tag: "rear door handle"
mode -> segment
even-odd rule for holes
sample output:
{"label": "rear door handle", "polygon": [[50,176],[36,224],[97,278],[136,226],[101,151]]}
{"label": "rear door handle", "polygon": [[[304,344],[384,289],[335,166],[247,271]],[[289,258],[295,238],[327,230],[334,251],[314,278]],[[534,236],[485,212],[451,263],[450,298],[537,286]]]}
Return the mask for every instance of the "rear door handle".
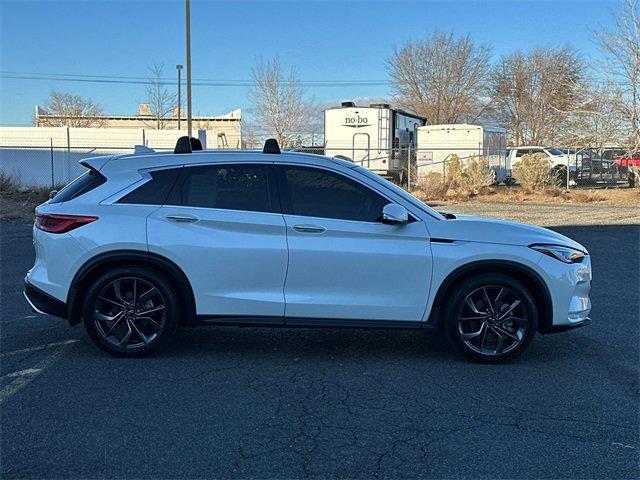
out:
{"label": "rear door handle", "polygon": [[197,216],[185,214],[174,214],[172,215],[167,215],[165,218],[168,220],[176,222],[182,222],[191,223],[196,222],[200,219]]}
{"label": "rear door handle", "polygon": [[326,228],[316,225],[296,225],[292,227],[296,232],[303,233],[311,233],[320,234],[325,232]]}

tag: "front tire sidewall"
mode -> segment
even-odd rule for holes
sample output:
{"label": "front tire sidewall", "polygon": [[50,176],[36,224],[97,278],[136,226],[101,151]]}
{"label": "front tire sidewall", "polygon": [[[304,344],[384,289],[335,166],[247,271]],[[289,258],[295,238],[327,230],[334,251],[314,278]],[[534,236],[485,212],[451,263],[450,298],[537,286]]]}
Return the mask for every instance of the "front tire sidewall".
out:
{"label": "front tire sidewall", "polygon": [[[84,296],[83,313],[83,322],[86,330],[91,339],[103,350],[112,355],[122,357],[141,357],[149,355],[155,352],[167,343],[176,331],[178,325],[179,311],[179,306],[176,295],[171,285],[164,277],[150,269],[136,267],[134,268],[121,268],[101,275],[87,291]],[[104,287],[116,280],[124,277],[138,277],[150,283],[158,289],[166,302],[166,314],[164,327],[156,339],[148,345],[134,349],[116,346],[108,342],[97,329],[93,319],[94,307],[98,296]]]}
{"label": "front tire sidewall", "polygon": [[[516,279],[503,274],[483,274],[471,278],[463,282],[455,288],[452,294],[447,301],[447,306],[444,311],[443,320],[445,333],[452,346],[470,360],[479,363],[503,363],[514,359],[526,350],[536,334],[538,323],[538,312],[535,301],[528,288]],[[483,355],[469,348],[462,339],[458,330],[458,312],[467,295],[477,289],[489,285],[503,286],[512,290],[520,297],[530,323],[529,328],[523,340],[515,349],[503,354],[493,355]]]}

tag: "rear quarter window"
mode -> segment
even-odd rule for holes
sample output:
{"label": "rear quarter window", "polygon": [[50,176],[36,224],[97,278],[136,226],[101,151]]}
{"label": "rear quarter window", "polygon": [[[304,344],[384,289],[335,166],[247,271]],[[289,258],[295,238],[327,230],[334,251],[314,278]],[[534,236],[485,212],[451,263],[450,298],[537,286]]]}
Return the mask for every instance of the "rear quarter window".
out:
{"label": "rear quarter window", "polygon": [[106,182],[106,178],[98,172],[94,170],[89,170],[81,175],[57,193],[48,203],[59,203],[72,200],[96,188]]}
{"label": "rear quarter window", "polygon": [[173,186],[179,174],[181,168],[172,168],[149,172],[151,179],[143,184],[120,199],[117,203],[132,204],[157,205],[163,205]]}

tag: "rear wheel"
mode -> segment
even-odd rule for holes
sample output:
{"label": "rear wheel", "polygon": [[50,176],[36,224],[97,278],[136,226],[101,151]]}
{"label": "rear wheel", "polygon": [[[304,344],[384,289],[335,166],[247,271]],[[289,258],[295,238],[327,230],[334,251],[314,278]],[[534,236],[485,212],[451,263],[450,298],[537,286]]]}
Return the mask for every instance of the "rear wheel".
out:
{"label": "rear wheel", "polygon": [[102,274],[87,292],[84,299],[83,320],[86,330],[94,342],[102,349],[113,355],[127,357],[136,357],[148,355],[158,350],[173,336],[178,325],[179,307],[176,295],[168,280],[152,270],[139,267],[118,269]]}
{"label": "rear wheel", "polygon": [[523,284],[511,277],[501,274],[482,274],[464,281],[455,287],[447,302],[447,307],[444,313],[444,325],[446,334],[451,344],[470,360],[485,363],[503,363],[520,355],[530,344],[537,330],[538,318],[535,302],[530,292]]}

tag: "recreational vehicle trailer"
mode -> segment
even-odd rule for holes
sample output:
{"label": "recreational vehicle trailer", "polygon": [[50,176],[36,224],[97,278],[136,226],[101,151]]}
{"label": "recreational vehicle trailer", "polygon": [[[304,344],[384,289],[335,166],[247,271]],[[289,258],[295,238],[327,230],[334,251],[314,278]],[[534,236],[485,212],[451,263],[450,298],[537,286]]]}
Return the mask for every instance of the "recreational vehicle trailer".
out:
{"label": "recreational vehicle trailer", "polygon": [[425,118],[391,107],[387,104],[372,104],[367,107],[358,107],[352,102],[343,102],[340,106],[324,110],[325,155],[349,159],[376,173],[401,183],[405,182],[409,161],[415,163],[416,136],[418,127],[425,125]]}
{"label": "recreational vehicle trailer", "polygon": [[444,173],[446,163],[455,155],[460,159],[462,164],[471,157],[482,157],[489,162],[489,166],[496,172],[496,182],[505,181],[510,175],[510,168],[507,164],[506,130],[502,128],[467,124],[443,124],[418,127],[417,136],[417,163],[419,175],[426,174],[431,172]]}

